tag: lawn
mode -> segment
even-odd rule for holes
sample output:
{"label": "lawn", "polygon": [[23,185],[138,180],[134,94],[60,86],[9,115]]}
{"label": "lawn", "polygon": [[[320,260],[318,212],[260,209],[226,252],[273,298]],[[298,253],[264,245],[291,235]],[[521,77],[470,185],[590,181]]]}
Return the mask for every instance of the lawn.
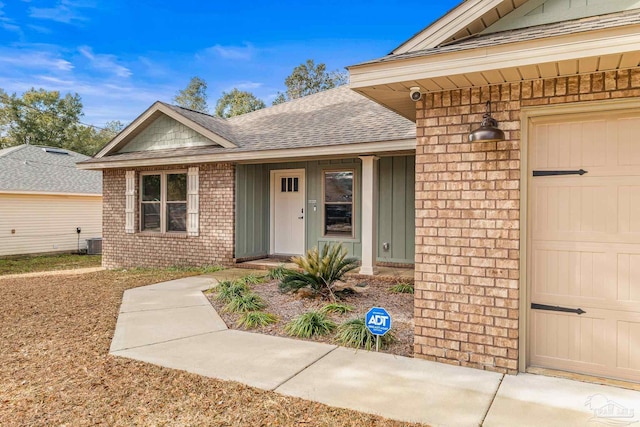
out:
{"label": "lawn", "polygon": [[408,425],[357,412],[334,408],[253,388],[232,382],[226,382],[108,355],[108,351],[124,289],[199,273],[192,271],[132,270],[127,272],[117,271],[104,271],[82,275],[10,279],[0,277],[0,344],[0,418],[3,426],[34,425],[211,425],[264,426],[269,425],[302,426],[391,426]]}
{"label": "lawn", "polygon": [[101,255],[96,255],[58,254],[60,255],[31,256],[27,256],[7,258],[0,259],[0,275],[14,274],[55,270],[62,270],[101,266]]}

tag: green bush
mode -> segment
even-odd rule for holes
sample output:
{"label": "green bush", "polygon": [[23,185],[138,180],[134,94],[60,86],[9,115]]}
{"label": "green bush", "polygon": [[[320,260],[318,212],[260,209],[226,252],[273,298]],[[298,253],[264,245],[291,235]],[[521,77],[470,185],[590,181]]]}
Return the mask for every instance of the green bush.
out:
{"label": "green bush", "polygon": [[285,326],[285,331],[292,336],[304,338],[310,338],[316,335],[325,335],[335,330],[336,324],[327,318],[325,314],[317,311],[310,311],[295,318]]}
{"label": "green bush", "polygon": [[391,292],[396,293],[401,293],[414,294],[414,285],[410,283],[398,283],[390,288]]}
{"label": "green bush", "polygon": [[267,306],[264,300],[257,295],[249,292],[233,297],[225,307],[224,310],[228,312],[245,313],[243,312],[257,311],[261,310]]}
{"label": "green bush", "polygon": [[268,325],[277,322],[277,317],[272,314],[259,311],[251,311],[242,314],[237,322],[237,327],[244,327],[248,329],[253,329],[259,327]]}
{"label": "green bush", "polygon": [[228,303],[235,298],[243,295],[249,291],[249,287],[243,282],[235,281],[223,281],[218,284],[217,288],[217,294],[216,299],[224,303]]}
{"label": "green bush", "polygon": [[284,264],[279,264],[278,266],[273,268],[269,269],[267,275],[266,273],[266,278],[270,280],[282,280],[290,270],[285,267]]}
{"label": "green bush", "polygon": [[252,273],[248,275],[243,277],[242,278],[238,280],[249,285],[253,285],[257,284],[262,283],[266,280],[264,276],[259,276],[255,274]]}
{"label": "green bush", "polygon": [[324,298],[336,301],[336,296],[333,290],[336,282],[342,279],[344,275],[358,266],[358,260],[354,258],[346,258],[347,252],[342,244],[330,244],[325,246],[320,253],[317,248],[308,250],[305,257],[293,257],[292,261],[298,265],[302,270],[302,272],[294,271],[289,271],[282,280],[279,287],[282,292],[289,292],[298,290],[302,288],[309,288],[316,294],[320,295]]}
{"label": "green bush", "polygon": [[[375,348],[376,338],[366,327],[365,318],[355,318],[342,323],[338,328],[335,338],[336,342],[344,346],[356,348],[362,348],[367,350],[371,350]],[[384,348],[391,344],[395,339],[390,330],[385,335],[380,337],[380,347]]]}
{"label": "green bush", "polygon": [[320,309],[320,312],[327,314],[332,313],[344,314],[350,312],[354,310],[354,307],[349,305],[338,303],[331,303],[326,305]]}

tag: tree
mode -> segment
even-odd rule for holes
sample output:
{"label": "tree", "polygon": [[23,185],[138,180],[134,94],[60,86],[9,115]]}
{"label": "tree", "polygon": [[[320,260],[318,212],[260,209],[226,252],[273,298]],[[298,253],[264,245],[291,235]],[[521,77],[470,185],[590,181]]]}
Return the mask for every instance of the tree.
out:
{"label": "tree", "polygon": [[77,93],[73,95],[68,94],[62,99],[58,91],[47,91],[43,89],[36,90],[32,88],[20,97],[16,94],[8,95],[3,91],[0,92],[0,127],[3,137],[3,145],[7,146],[24,144],[43,145],[58,147],[64,147],[68,137],[68,130],[79,122],[79,118],[83,115],[81,99]]}
{"label": "tree", "polygon": [[93,155],[116,135],[124,126],[120,121],[108,122],[103,129],[85,125],[79,122],[82,112],[82,103],[78,94],[68,94],[62,99],[59,92],[42,89],[31,89],[20,96],[16,94],[8,95],[0,89],[0,148],[24,144],[43,145],[67,149],[87,155]]}
{"label": "tree", "polygon": [[207,83],[202,79],[196,76],[192,78],[186,88],[179,91],[173,100],[179,106],[204,113],[208,113],[207,96],[206,92],[207,88]]}
{"label": "tree", "polygon": [[250,92],[246,91],[242,91],[235,88],[229,92],[223,92],[216,104],[215,114],[220,117],[227,118],[247,113],[265,108],[265,103]]}
{"label": "tree", "polygon": [[273,102],[273,105],[319,92],[346,84],[348,81],[348,75],[344,72],[337,70],[327,72],[325,63],[315,64],[314,60],[308,59],[306,62],[294,68],[293,72],[285,79],[285,84],[287,88],[285,93],[279,92],[276,98]]}

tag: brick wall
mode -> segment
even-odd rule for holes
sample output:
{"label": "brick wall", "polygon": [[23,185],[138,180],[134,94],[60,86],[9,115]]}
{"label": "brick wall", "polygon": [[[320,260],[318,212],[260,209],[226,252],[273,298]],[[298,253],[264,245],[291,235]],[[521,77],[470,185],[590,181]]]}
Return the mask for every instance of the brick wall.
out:
{"label": "brick wall", "polygon": [[[415,336],[414,349],[416,356],[438,361],[502,372],[515,373],[518,367],[518,349],[520,228],[520,111],[522,107],[640,96],[640,69],[534,81],[428,94],[417,106],[416,205],[416,255]],[[506,135],[506,142],[468,143],[468,134],[480,124],[487,100],[492,100],[493,115]]]}
{"label": "brick wall", "polygon": [[[233,264],[234,244],[235,167],[231,164],[218,163],[214,164],[190,165],[199,167],[199,211],[200,231],[198,237],[188,237],[184,234],[139,233],[131,234],[125,233],[125,169],[104,170],[103,177],[103,266],[107,268],[138,267],[163,267],[180,265],[199,266],[218,264]],[[148,171],[175,170],[176,166],[169,168],[137,168],[137,172]],[[139,200],[139,174],[136,178],[136,200]],[[136,229],[139,229],[139,203],[136,207]]]}

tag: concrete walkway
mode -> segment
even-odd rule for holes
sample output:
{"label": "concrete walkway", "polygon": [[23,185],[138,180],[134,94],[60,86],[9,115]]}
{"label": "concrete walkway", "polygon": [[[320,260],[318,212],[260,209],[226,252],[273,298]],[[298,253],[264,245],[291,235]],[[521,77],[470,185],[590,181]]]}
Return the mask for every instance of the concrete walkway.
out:
{"label": "concrete walkway", "polygon": [[113,355],[125,357],[215,378],[240,382],[248,385],[326,404],[380,415],[392,419],[436,425],[467,426],[583,426],[590,423],[625,425],[640,421],[640,392],[562,379],[526,374],[511,376],[386,354],[352,350],[327,344],[304,341],[228,329],[202,292],[217,283],[212,276],[198,276],[132,289],[125,292],[110,351]]}

